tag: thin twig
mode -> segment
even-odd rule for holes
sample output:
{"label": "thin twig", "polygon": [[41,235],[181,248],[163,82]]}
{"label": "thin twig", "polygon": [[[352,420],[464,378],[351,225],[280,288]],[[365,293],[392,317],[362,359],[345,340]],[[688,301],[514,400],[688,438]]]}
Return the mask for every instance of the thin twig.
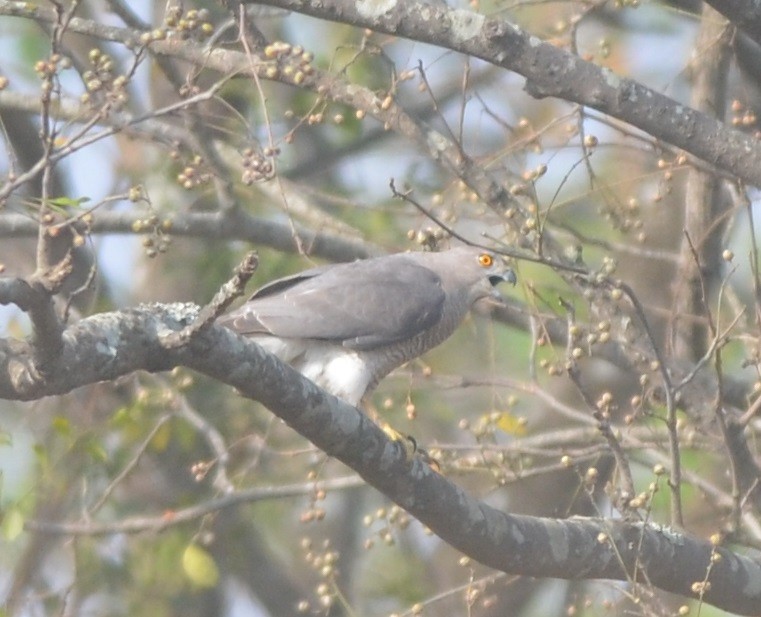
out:
{"label": "thin twig", "polygon": [[162,343],[169,349],[185,345],[196,335],[205,330],[223,313],[227,310],[234,300],[245,293],[245,286],[253,275],[258,265],[258,254],[252,251],[246,254],[241,263],[236,267],[234,276],[220,288],[211,301],[201,309],[196,320],[190,325],[177,332],[171,332],[162,337]]}
{"label": "thin twig", "polygon": [[[85,522],[66,522],[60,523],[45,521],[27,520],[24,529],[53,534],[88,536],[94,536],[124,533],[137,533],[145,531],[158,531],[201,518],[207,515],[239,504],[312,495],[315,489],[315,482],[271,487],[260,487],[242,490],[183,509],[164,513],[159,516],[135,517],[109,523]],[[344,490],[362,487],[366,484],[358,475],[317,482],[317,487],[326,490]]]}

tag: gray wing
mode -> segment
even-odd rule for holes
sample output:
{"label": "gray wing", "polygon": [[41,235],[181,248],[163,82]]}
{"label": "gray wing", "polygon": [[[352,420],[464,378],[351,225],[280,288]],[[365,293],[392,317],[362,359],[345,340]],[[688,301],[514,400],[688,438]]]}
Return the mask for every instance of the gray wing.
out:
{"label": "gray wing", "polygon": [[445,296],[439,276],[431,270],[399,255],[317,268],[270,283],[254,293],[248,302],[219,322],[243,334],[267,333],[283,338],[305,338],[333,341],[357,350],[371,349],[411,338],[436,324],[441,317]]}

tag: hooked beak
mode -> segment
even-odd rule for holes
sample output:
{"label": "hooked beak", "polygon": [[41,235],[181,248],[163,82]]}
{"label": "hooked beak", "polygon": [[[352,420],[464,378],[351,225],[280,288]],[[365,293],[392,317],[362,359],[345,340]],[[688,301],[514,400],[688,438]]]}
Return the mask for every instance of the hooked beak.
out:
{"label": "hooked beak", "polygon": [[501,303],[505,303],[505,298],[500,293],[496,287],[499,284],[505,282],[515,285],[517,281],[517,277],[515,273],[512,269],[507,268],[505,271],[500,274],[488,276],[488,279],[493,287],[490,294],[493,299]]}
{"label": "hooked beak", "polygon": [[493,275],[489,277],[489,280],[492,285],[495,286],[503,282],[507,282],[513,285],[517,284],[517,277],[514,271],[508,268],[502,274],[498,275]]}

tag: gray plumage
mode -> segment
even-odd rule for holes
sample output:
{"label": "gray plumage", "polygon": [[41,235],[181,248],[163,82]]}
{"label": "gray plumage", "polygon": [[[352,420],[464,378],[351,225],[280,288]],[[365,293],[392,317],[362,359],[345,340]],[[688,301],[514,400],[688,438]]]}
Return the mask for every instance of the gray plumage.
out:
{"label": "gray plumage", "polygon": [[343,264],[322,266],[274,281],[257,290],[239,309],[221,318],[220,323],[241,334],[248,336],[323,388],[356,406],[389,372],[441,343],[452,334],[475,302],[489,296],[500,296],[493,287],[501,281],[515,282],[514,273],[488,251],[471,247],[461,247],[437,253],[426,252],[397,254]]}

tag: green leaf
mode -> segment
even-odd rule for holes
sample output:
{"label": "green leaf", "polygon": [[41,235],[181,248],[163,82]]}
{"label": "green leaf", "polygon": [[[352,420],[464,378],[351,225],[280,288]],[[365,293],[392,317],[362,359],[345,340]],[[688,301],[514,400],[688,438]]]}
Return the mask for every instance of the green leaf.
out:
{"label": "green leaf", "polygon": [[35,443],[32,448],[36,459],[41,468],[47,470],[50,466],[50,462],[47,450],[44,445],[39,443]]}
{"label": "green leaf", "polygon": [[510,435],[519,436],[525,436],[527,433],[526,422],[524,418],[505,411],[506,412],[494,412],[497,414],[496,425],[504,432]]}
{"label": "green leaf", "polygon": [[169,445],[172,434],[172,426],[168,422],[161,425],[151,440],[151,447],[158,452],[164,452]]}
{"label": "green leaf", "polygon": [[61,197],[52,198],[47,201],[48,205],[52,206],[56,206],[62,208],[73,208],[80,207],[81,205],[90,201],[89,197],[72,198],[63,196]]}
{"label": "green leaf", "polygon": [[182,564],[183,570],[190,581],[196,586],[206,588],[214,587],[218,583],[219,577],[219,571],[213,558],[208,552],[196,544],[192,543],[184,550],[182,557]]}
{"label": "green leaf", "polygon": [[68,418],[59,415],[54,417],[52,421],[52,427],[60,436],[65,437],[70,437],[72,433],[72,427],[70,422]]}
{"label": "green leaf", "polygon": [[92,459],[98,462],[108,462],[108,455],[105,449],[101,443],[97,441],[93,440],[89,440],[86,445],[87,451]]}
{"label": "green leaf", "polygon": [[13,541],[24,531],[24,516],[18,508],[13,507],[6,511],[2,519],[2,523],[0,526],[3,538],[8,541]]}

